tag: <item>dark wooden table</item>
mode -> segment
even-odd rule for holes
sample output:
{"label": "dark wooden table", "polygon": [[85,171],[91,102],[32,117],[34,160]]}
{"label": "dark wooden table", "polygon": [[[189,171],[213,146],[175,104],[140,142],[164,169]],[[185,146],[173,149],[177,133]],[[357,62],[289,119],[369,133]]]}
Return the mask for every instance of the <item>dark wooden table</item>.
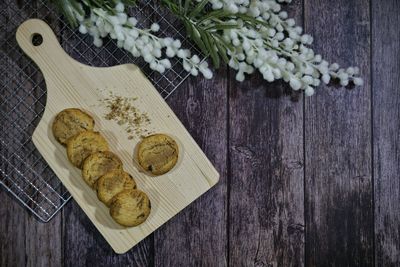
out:
{"label": "dark wooden table", "polygon": [[400,266],[400,25],[400,0],[297,0],[289,6],[290,13],[315,37],[314,48],[329,60],[345,65],[359,65],[365,80],[365,86],[353,90],[321,86],[315,96],[294,101],[286,93],[288,86],[282,83],[267,83],[257,75],[247,82],[239,83],[234,80],[234,73],[223,67],[211,82],[195,77],[188,80],[168,99],[169,103],[221,174],[220,183],[125,255],[116,256],[74,201],[70,201],[60,213],[47,224],[40,223],[4,191],[0,191],[0,266],[226,266]]}

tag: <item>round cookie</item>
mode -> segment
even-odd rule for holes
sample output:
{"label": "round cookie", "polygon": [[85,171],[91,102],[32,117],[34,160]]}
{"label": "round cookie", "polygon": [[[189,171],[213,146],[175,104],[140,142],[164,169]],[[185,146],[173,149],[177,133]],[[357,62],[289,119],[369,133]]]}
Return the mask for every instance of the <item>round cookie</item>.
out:
{"label": "round cookie", "polygon": [[82,176],[86,183],[94,189],[97,179],[98,179],[105,174],[113,170],[122,170],[122,163],[118,156],[113,153],[109,151],[102,151],[93,153],[84,160],[82,167]]}
{"label": "round cookie", "polygon": [[126,172],[121,170],[114,170],[107,173],[102,176],[97,180],[96,185],[97,195],[100,201],[101,201],[108,206],[110,206],[110,202],[113,197],[117,194],[124,190],[131,189],[136,189],[136,184],[132,176]]}
{"label": "round cookie", "polygon": [[79,133],[88,130],[93,130],[95,123],[94,119],[89,115],[81,110],[76,108],[68,108],[70,109],[65,109],[56,115],[52,125],[52,130],[53,134],[57,141],[64,145],[65,145],[67,141],[70,137],[74,136]]}
{"label": "round cookie", "polygon": [[150,213],[151,209],[151,205],[150,201],[148,197],[144,192],[134,189],[128,189],[130,190],[125,190],[119,193],[113,197],[110,203],[110,215],[115,221],[121,225],[129,227],[139,225],[145,221],[148,217]]}
{"label": "round cookie", "polygon": [[137,157],[139,165],[145,170],[155,175],[161,175],[166,173],[174,167],[177,162],[178,158],[179,151],[177,143],[170,137],[164,134],[156,134],[145,137],[139,144],[137,151]]}
{"label": "round cookie", "polygon": [[82,164],[85,159],[90,155],[97,152],[102,151],[108,151],[109,149],[107,141],[98,132],[90,131],[84,131],[72,137],[67,140],[67,154],[68,158],[73,165],[79,168],[82,168]]}

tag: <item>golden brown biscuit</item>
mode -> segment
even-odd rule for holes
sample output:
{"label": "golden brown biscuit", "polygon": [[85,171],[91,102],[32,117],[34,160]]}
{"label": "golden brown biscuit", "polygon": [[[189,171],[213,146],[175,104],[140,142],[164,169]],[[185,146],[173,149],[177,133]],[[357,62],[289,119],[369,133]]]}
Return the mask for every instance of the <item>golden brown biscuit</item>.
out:
{"label": "golden brown biscuit", "polygon": [[97,195],[100,201],[109,206],[112,198],[117,194],[124,190],[131,189],[136,189],[136,184],[132,176],[126,172],[121,170],[114,170],[107,173],[102,176],[97,180],[96,185]]}
{"label": "golden brown biscuit", "polygon": [[107,141],[98,132],[90,131],[86,131],[78,134],[72,137],[67,140],[67,154],[68,158],[73,165],[79,168],[82,168],[82,164],[85,159],[91,154],[101,151],[108,151],[109,149]]}
{"label": "golden brown biscuit", "polygon": [[113,219],[118,223],[124,226],[136,226],[144,222],[148,217],[150,213],[151,209],[151,205],[150,201],[148,197],[144,192],[134,189],[128,189],[130,190],[125,190],[119,193],[113,197],[110,203],[110,214]]}
{"label": "golden brown biscuit", "polygon": [[96,152],[87,157],[84,161],[82,167],[82,176],[86,183],[93,188],[94,188],[97,180],[102,176],[108,172],[114,170],[122,170],[122,163],[118,156],[113,153],[109,151],[103,151],[99,152]]}
{"label": "golden brown biscuit", "polygon": [[145,170],[150,172],[155,175],[161,175],[166,173],[174,167],[178,159],[179,150],[176,142],[170,137],[166,135],[162,134],[149,135],[151,136],[146,137],[139,143],[137,151],[137,157],[139,165]]}
{"label": "golden brown biscuit", "polygon": [[53,134],[57,141],[64,145],[65,145],[67,141],[70,137],[74,136],[79,133],[88,130],[93,130],[95,123],[94,119],[89,115],[81,110],[76,108],[70,108],[64,110],[57,114],[53,122],[52,126],[52,130]]}

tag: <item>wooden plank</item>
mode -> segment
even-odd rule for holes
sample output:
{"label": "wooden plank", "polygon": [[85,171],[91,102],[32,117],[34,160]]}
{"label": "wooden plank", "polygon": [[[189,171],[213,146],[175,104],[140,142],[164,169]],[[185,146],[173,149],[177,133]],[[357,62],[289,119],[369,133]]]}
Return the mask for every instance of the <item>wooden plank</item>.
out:
{"label": "wooden plank", "polygon": [[[25,239],[26,249],[26,265],[34,267],[45,266],[62,266],[62,216],[59,212],[50,222],[46,223],[39,222],[37,218],[32,215],[27,218],[25,222],[26,234]],[[59,19],[53,14],[49,13],[48,9],[36,1],[30,5],[37,10],[32,16],[46,18],[47,23],[55,30],[57,30],[59,25]],[[43,76],[36,65],[32,64],[32,67],[25,68],[25,72],[31,79],[37,83],[43,82]],[[45,203],[45,197],[38,192],[34,197],[35,201]],[[41,107],[46,103],[41,103],[42,105],[35,104],[33,108],[36,112],[41,113]],[[50,189],[44,188],[39,189],[45,194],[50,194],[46,197],[49,197],[51,192]],[[33,94],[39,99],[42,90],[36,90]],[[36,126],[37,125],[31,125],[30,130],[32,134]],[[35,116],[32,111],[31,116]],[[43,83],[42,86],[46,86]],[[32,105],[34,103],[28,103]]]}
{"label": "wooden plank", "polygon": [[28,217],[26,209],[19,205],[15,198],[6,192],[4,188],[0,187],[0,216],[1,220],[0,225],[0,266],[14,266],[19,267],[26,266],[25,241],[25,225],[24,223]]}
{"label": "wooden plank", "polygon": [[127,253],[122,255],[117,255],[100,235],[88,218],[75,201],[72,201],[65,206],[63,210],[63,216],[64,226],[63,230],[64,250],[64,266],[72,266],[102,266],[152,266],[153,259],[152,254],[152,235],[137,245]]}
{"label": "wooden plank", "polygon": [[[233,266],[299,266],[304,265],[304,186],[303,157],[303,102],[291,102],[289,97],[284,94],[288,86],[282,82],[270,84],[258,75],[243,83],[232,82],[230,85],[229,158],[229,180],[230,184],[229,213],[229,263]],[[301,26],[302,1],[294,1],[289,7],[289,13]]]}
{"label": "wooden plank", "polygon": [[[61,262],[61,234],[59,230],[61,229],[60,219],[57,218],[47,225],[39,222],[37,218],[19,205],[18,200],[11,196],[11,193],[9,198],[5,192],[1,192],[1,206],[0,217],[4,219],[0,226],[1,230],[0,244],[2,248],[0,254],[0,266],[60,266]],[[34,74],[37,67],[29,65],[31,61],[25,57],[20,59],[20,51],[16,49],[15,32],[17,26],[34,13],[35,16],[36,3],[29,3],[18,1],[4,1],[6,13],[1,15],[2,19],[5,19],[3,26],[8,27],[3,31],[9,33],[5,41],[10,44],[2,47],[12,63],[8,65],[9,68],[7,74],[17,81],[21,82],[27,77],[34,81],[40,80],[41,75]],[[19,89],[25,105],[33,105],[32,109],[35,110],[34,104],[25,99],[27,92],[32,89],[33,83],[25,81],[24,87]],[[40,184],[32,180],[36,178],[30,172],[26,172],[23,177],[37,185]],[[15,171],[11,176],[15,183],[20,182],[23,188],[29,183],[23,184]],[[24,115],[27,121],[32,121],[34,116],[33,112],[27,111]],[[29,202],[28,197],[19,191],[19,196],[29,205],[34,203]],[[16,136],[21,136],[21,129],[13,128],[12,130]],[[27,125],[27,131],[34,130],[35,125]],[[24,189],[29,195],[33,194],[32,188]],[[19,141],[23,143],[30,141],[25,139]],[[27,164],[33,164],[27,158]],[[12,190],[18,191],[17,187],[13,187]],[[13,71],[17,76],[12,75]],[[8,86],[16,86],[11,84]],[[22,168],[20,171],[24,172]]]}
{"label": "wooden plank", "polygon": [[226,199],[227,184],[226,179],[227,131],[226,123],[227,117],[227,90],[226,69],[222,69],[215,74],[215,79],[207,81],[202,78],[191,78],[183,85],[169,98],[168,102],[209,158],[216,166],[221,176],[218,185],[188,207],[155,233],[155,266],[226,266],[227,262],[226,216],[227,212]]}
{"label": "wooden plank", "polygon": [[30,216],[25,220],[25,224],[26,260],[26,266],[38,267],[41,266],[62,266],[62,240],[61,221],[62,217],[60,213],[49,222],[45,223],[39,222],[36,217]]}
{"label": "wooden plank", "polygon": [[395,0],[380,1],[372,0],[372,60],[373,124],[374,173],[375,211],[375,260],[376,266],[400,266],[400,173],[400,94],[399,90],[400,74],[400,31],[398,26],[400,22],[400,2]]}
{"label": "wooden plank", "polygon": [[335,61],[344,66],[355,64],[360,67],[365,82],[365,86],[350,90],[321,86],[315,96],[306,99],[305,110],[305,152],[306,162],[305,167],[306,203],[306,266],[373,266],[373,212],[371,156],[371,115],[370,68],[370,31],[369,0],[350,0],[327,1],[317,0],[313,1],[305,1],[305,30],[316,38],[312,47],[330,61]]}

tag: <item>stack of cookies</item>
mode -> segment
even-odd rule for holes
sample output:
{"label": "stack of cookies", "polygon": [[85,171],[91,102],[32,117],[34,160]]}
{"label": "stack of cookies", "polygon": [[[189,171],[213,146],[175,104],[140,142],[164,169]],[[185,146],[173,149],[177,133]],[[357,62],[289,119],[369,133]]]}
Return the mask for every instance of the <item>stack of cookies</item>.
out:
{"label": "stack of cookies", "polygon": [[[124,171],[122,162],[119,157],[109,150],[108,143],[100,133],[93,131],[95,123],[91,116],[79,109],[72,108],[61,111],[56,117],[52,126],[53,133],[56,140],[67,148],[67,155],[70,162],[76,167],[82,169],[82,178],[92,189],[96,190],[99,200],[110,208],[110,214],[115,221],[124,226],[136,226],[142,223],[148,218],[151,208],[151,204],[149,198],[144,192],[137,190],[136,183],[132,176]],[[151,158],[149,167],[154,165],[156,170],[161,169],[153,157],[145,157],[145,163]],[[163,167],[159,172],[164,172],[167,168]],[[167,157],[168,162],[172,157]],[[168,151],[168,155],[172,154]]]}

